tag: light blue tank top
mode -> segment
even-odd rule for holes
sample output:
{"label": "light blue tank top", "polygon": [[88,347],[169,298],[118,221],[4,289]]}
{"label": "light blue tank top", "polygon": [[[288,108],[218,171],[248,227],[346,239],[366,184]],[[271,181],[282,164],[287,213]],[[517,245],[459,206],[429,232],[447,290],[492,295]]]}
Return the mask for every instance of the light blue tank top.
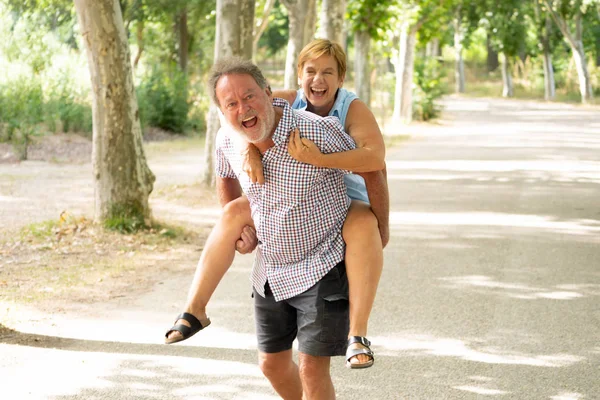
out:
{"label": "light blue tank top", "polygon": [[[337,117],[340,121],[343,127],[345,127],[345,122],[350,105],[353,100],[358,99],[358,97],[355,93],[350,92],[343,88],[339,88],[337,93],[335,102],[328,115]],[[344,174],[344,180],[347,187],[347,194],[352,199],[358,200],[369,203],[366,187],[364,180],[361,176],[354,174]],[[307,106],[307,101],[302,89],[297,90],[297,95],[292,105],[292,109],[306,110]]]}

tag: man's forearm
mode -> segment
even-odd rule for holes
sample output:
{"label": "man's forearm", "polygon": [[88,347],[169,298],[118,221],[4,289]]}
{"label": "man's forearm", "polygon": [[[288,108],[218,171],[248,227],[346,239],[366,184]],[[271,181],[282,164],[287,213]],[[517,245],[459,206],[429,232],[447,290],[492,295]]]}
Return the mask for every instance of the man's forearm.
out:
{"label": "man's forearm", "polygon": [[365,181],[371,208],[377,219],[383,246],[385,247],[389,240],[389,194],[387,182],[387,172],[385,168],[383,170],[379,171],[358,174],[365,179]]}
{"label": "man's forearm", "polygon": [[241,187],[237,179],[228,178],[224,178],[216,177],[216,185],[217,193],[221,207],[225,206],[229,202],[238,198],[242,195]]}

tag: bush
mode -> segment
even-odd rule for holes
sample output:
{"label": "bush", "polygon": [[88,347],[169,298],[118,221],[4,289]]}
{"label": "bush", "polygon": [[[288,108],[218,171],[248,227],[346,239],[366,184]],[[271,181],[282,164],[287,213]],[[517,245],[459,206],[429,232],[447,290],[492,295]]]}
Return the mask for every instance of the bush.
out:
{"label": "bush", "polygon": [[63,132],[76,132],[91,135],[93,129],[92,112],[91,106],[86,102],[78,98],[76,91],[69,81],[67,77],[65,77],[49,91],[48,99],[45,107],[46,109],[45,117],[47,126],[49,130],[54,131],[60,130],[54,124],[59,121]]}
{"label": "bush", "polygon": [[186,75],[178,71],[170,72],[160,67],[155,67],[150,72],[142,81],[137,91],[137,95],[142,126],[151,126],[178,133],[183,133],[188,126],[188,114],[189,110],[188,95],[188,84]]}
{"label": "bush", "polygon": [[440,107],[436,104],[436,100],[440,98],[444,93],[441,81],[441,73],[438,61],[432,58],[428,58],[415,63],[415,80],[416,86],[414,90],[413,117],[418,120],[425,121],[432,119],[438,116],[440,112]]}
{"label": "bush", "polygon": [[38,126],[43,120],[43,94],[41,85],[38,80],[30,80],[23,78],[19,78],[0,86],[0,125],[2,125],[2,141],[11,142],[16,153],[21,160],[27,159],[27,151],[28,147],[31,142],[31,137],[39,134]]}

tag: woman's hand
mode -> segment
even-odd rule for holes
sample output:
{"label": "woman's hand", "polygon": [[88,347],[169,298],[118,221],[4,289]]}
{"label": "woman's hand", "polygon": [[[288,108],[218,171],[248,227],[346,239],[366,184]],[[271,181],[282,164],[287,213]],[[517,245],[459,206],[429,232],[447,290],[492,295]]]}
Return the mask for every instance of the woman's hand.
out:
{"label": "woman's hand", "polygon": [[263,164],[262,163],[260,152],[253,144],[249,143],[245,150],[242,153],[242,167],[243,171],[247,173],[252,182],[255,183],[264,184]]}
{"label": "woman's hand", "polygon": [[291,132],[288,147],[288,152],[295,160],[316,166],[320,166],[320,160],[322,159],[323,155],[318,147],[311,141],[305,138],[301,138],[299,130],[297,128]]}

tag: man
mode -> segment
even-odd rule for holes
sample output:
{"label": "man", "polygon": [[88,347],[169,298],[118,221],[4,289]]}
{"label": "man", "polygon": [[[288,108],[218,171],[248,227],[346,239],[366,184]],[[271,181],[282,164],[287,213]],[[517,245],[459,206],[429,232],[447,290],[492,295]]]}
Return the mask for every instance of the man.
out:
{"label": "man", "polygon": [[[341,231],[350,202],[343,179],[344,171],[316,167],[296,161],[288,153],[289,132],[298,127],[303,137],[312,140],[324,153],[352,150],[355,146],[353,141],[344,131],[336,117],[321,118],[311,113],[292,111],[287,102],[272,97],[266,81],[259,69],[250,62],[235,58],[226,58],[216,63],[209,79],[209,88],[213,100],[224,115],[224,125],[217,136],[217,188],[222,206],[246,193],[260,246],[252,275],[260,368],[283,399],[335,399],[335,394],[329,370],[331,356],[344,355],[347,343],[348,325],[348,291],[343,260],[344,246]],[[253,143],[262,154],[265,180],[264,184],[253,183],[243,169],[242,153],[247,142]],[[292,361],[292,343],[297,336],[299,345],[299,367]]]}

